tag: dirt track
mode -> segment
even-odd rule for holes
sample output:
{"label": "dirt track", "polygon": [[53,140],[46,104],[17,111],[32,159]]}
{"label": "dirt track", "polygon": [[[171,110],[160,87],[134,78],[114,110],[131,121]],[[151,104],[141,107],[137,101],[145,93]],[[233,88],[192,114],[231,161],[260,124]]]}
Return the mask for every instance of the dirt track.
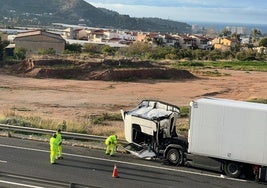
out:
{"label": "dirt track", "polygon": [[177,81],[155,81],[125,82],[89,81],[66,80],[60,79],[42,79],[26,78],[11,76],[0,74],[0,114],[5,113],[13,109],[17,109],[16,113],[23,115],[39,116],[45,118],[60,120],[64,119],[74,121],[87,115],[112,112],[119,113],[120,108],[129,109],[133,107],[143,99],[155,99],[174,104],[178,106],[187,106],[191,100],[205,96],[226,98],[231,99],[246,100],[254,98],[267,98],[267,72],[246,72],[226,70],[219,70],[220,73],[225,73],[229,76],[213,77],[203,77],[200,79]]}

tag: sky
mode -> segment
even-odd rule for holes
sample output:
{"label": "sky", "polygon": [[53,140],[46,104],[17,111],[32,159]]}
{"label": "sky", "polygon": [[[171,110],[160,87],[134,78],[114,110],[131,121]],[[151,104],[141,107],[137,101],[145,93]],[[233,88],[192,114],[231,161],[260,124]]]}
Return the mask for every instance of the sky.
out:
{"label": "sky", "polygon": [[261,24],[267,24],[267,0],[84,0],[96,7],[100,7],[115,11],[121,14],[129,15],[129,16],[138,18],[143,17],[153,17],[172,20],[177,21],[186,22],[192,24],[195,22],[204,22],[227,23]]}

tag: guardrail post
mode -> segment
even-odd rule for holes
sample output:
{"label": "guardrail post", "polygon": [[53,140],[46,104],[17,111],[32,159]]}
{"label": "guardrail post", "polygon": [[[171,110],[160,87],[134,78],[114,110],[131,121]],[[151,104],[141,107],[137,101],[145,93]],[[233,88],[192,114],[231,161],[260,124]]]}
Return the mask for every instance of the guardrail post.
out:
{"label": "guardrail post", "polygon": [[7,137],[11,137],[10,129],[7,129]]}

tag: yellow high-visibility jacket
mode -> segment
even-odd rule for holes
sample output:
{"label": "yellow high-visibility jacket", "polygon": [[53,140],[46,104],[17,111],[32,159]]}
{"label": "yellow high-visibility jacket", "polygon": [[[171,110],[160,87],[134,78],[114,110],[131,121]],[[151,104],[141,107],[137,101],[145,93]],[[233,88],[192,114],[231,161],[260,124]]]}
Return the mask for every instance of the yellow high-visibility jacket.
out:
{"label": "yellow high-visibility jacket", "polygon": [[57,135],[56,138],[58,144],[61,145],[62,141],[62,137],[61,133],[57,132],[56,135]]}
{"label": "yellow high-visibility jacket", "polygon": [[112,144],[116,145],[117,144],[117,140],[116,135],[111,135],[105,140],[105,144],[108,145]]}
{"label": "yellow high-visibility jacket", "polygon": [[50,150],[56,150],[58,145],[57,139],[53,137],[51,137],[50,140]]}

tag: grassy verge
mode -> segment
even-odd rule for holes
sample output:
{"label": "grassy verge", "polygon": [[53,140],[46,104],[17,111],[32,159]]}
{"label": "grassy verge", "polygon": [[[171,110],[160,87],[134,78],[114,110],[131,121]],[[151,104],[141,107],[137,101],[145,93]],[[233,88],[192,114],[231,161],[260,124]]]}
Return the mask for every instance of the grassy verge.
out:
{"label": "grassy verge", "polygon": [[[124,138],[123,127],[122,119],[120,114],[111,114],[105,113],[103,114],[85,117],[78,122],[74,122],[70,121],[66,122],[65,131],[79,133],[88,134],[92,135],[107,136],[111,134],[117,134],[120,138]],[[8,124],[16,126],[36,128],[46,129],[53,130],[57,130],[58,128],[62,128],[62,122],[50,119],[44,119],[40,117],[34,116],[20,116],[15,114],[14,111],[10,110],[3,113],[0,117],[0,124]]]}
{"label": "grassy verge", "polygon": [[255,99],[248,100],[248,102],[253,102],[260,103],[267,104],[267,99],[257,98],[253,98]]}

